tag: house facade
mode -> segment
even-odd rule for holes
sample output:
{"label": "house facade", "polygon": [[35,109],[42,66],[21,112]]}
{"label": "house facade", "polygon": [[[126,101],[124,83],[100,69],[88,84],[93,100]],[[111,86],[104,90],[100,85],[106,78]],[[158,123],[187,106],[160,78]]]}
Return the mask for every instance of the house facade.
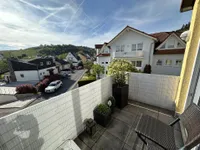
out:
{"label": "house facade", "polygon": [[150,34],[153,36],[157,38],[158,39],[158,43],[157,41],[156,45],[153,56],[152,71],[153,74],[160,74],[171,75],[175,75],[179,76],[181,70],[186,43],[180,38],[180,33],[172,32],[159,32],[161,33]]}
{"label": "house facade", "polygon": [[126,59],[132,62],[133,66],[139,70],[143,71],[145,66],[149,63],[152,67],[152,73],[159,74],[176,75],[180,75],[181,66],[184,53],[185,44],[179,37],[179,36],[172,32],[166,32],[162,34],[160,33],[148,34],[144,32],[140,31],[129,26],[127,26],[116,36],[108,43],[100,44],[96,44],[95,46],[97,53],[97,63],[105,67],[107,72],[107,67],[112,60],[113,59],[120,59],[118,58]]}
{"label": "house facade", "polygon": [[81,61],[80,57],[75,53],[69,52],[68,55],[67,55],[65,60],[73,64],[73,66],[76,66],[74,67],[78,66],[78,65]]}
{"label": "house facade", "polygon": [[57,68],[55,63],[52,58],[40,58],[32,60],[28,62],[27,62],[16,60],[9,60],[9,65],[11,68],[10,70],[15,77],[16,81],[38,81],[43,79],[45,75],[46,76],[52,74],[57,74],[58,72],[58,68]]}

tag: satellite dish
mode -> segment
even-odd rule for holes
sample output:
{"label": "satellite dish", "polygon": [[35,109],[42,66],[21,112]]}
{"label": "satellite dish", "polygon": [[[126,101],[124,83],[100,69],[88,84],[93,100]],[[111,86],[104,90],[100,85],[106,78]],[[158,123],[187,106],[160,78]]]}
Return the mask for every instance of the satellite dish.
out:
{"label": "satellite dish", "polygon": [[180,35],[180,37],[181,39],[187,42],[189,38],[189,30],[185,31]]}

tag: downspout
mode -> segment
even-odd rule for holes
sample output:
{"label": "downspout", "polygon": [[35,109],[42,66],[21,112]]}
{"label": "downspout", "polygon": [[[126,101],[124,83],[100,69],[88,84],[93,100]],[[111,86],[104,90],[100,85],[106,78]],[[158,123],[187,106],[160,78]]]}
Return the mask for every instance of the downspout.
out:
{"label": "downspout", "polygon": [[151,65],[152,65],[151,62],[151,55],[153,60],[154,49],[154,46],[151,46],[155,43],[153,42],[152,41],[150,48],[150,49],[149,62],[147,62]]}

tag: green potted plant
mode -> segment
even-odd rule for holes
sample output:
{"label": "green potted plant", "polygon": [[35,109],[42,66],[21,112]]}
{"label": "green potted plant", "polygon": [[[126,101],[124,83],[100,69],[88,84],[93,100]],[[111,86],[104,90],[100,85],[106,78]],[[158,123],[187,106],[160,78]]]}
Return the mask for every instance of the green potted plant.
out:
{"label": "green potted plant", "polygon": [[105,104],[100,104],[96,107],[95,108],[93,112],[94,118],[94,119],[97,123],[105,127],[106,127],[106,126],[109,122],[111,118],[111,109]]}
{"label": "green potted plant", "polygon": [[115,104],[116,106],[115,98],[112,96],[110,96],[107,101],[107,105],[110,107],[112,114],[114,112]]}
{"label": "green potted plant", "polygon": [[113,59],[113,60],[108,67],[108,75],[112,75],[113,77],[114,82],[113,87],[113,95],[116,101],[116,106],[121,109],[125,107],[128,103],[128,92],[129,88],[127,82],[126,84],[127,76],[126,72],[138,72],[138,70],[134,67],[130,61],[122,59]]}

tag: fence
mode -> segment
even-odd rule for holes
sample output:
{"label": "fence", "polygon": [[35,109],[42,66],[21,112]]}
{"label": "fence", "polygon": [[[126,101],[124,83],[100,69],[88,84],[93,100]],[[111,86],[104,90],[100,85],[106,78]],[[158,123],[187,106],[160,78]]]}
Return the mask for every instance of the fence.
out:
{"label": "fence", "polygon": [[47,150],[55,149],[66,140],[75,138],[84,128],[84,120],[87,118],[93,118],[93,110],[97,104],[104,102],[112,93],[112,81],[110,77],[107,77],[84,86],[65,93],[49,100],[32,106],[0,119],[0,144],[1,149],[6,150],[42,150]]}
{"label": "fence", "polygon": [[180,77],[176,76],[156,75],[150,74],[130,73],[129,80],[129,99],[135,100],[140,102],[152,105],[170,110],[174,110],[175,108],[175,98],[179,82],[179,78]]}
{"label": "fence", "polygon": [[0,86],[0,94],[7,95],[15,95],[16,94],[16,90],[15,89],[17,88],[13,87],[6,87],[2,86],[1,88]]}

